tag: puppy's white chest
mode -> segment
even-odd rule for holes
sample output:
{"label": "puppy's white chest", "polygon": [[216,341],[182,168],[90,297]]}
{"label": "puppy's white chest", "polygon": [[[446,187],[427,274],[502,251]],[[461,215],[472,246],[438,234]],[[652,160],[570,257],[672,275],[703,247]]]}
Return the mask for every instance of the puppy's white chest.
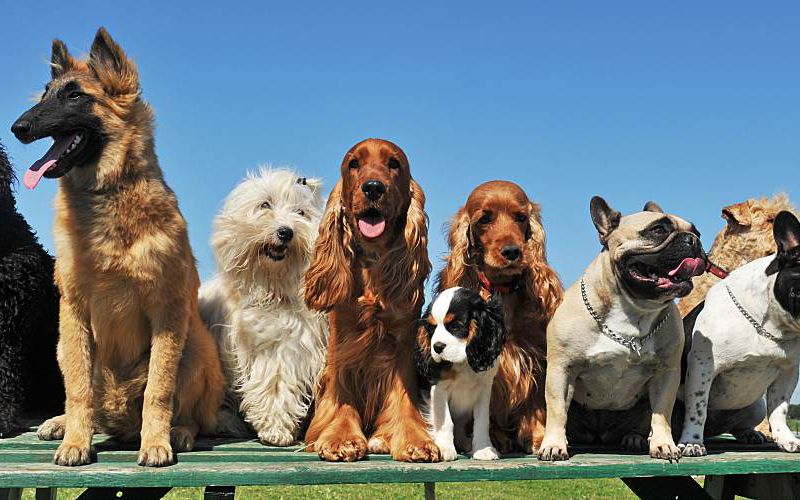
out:
{"label": "puppy's white chest", "polygon": [[454,377],[441,380],[437,385],[447,393],[450,411],[455,418],[462,416],[467,416],[471,415],[483,389],[491,385],[497,370],[497,366],[483,372],[475,373],[464,363],[453,368]]}

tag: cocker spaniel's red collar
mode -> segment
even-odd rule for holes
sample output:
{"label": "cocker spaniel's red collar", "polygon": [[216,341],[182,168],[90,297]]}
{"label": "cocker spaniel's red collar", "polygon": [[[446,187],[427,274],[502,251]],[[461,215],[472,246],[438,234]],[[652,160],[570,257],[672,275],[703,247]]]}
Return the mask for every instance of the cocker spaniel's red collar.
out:
{"label": "cocker spaniel's red collar", "polygon": [[500,284],[492,283],[482,271],[478,271],[477,274],[482,287],[486,290],[491,293],[497,292],[506,294],[514,292],[518,290],[519,288],[518,280],[515,280],[507,284]]}

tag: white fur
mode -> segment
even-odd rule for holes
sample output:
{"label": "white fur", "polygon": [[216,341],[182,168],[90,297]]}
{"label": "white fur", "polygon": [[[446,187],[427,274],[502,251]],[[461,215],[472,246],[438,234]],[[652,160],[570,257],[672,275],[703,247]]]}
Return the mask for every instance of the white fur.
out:
{"label": "white fur", "polygon": [[[791,452],[800,451],[800,442],[788,428],[786,418],[790,399],[798,380],[798,362],[800,358],[800,323],[781,307],[774,295],[773,289],[777,273],[767,277],[764,270],[775,257],[771,256],[756,260],[739,268],[709,290],[704,309],[698,316],[692,336],[692,347],[688,357],[688,369],[685,387],[686,414],[680,443],[684,456],[704,455],[703,432],[709,413],[718,410],[744,410],[758,405],[765,392],[771,432],[778,447]],[[759,335],[734,304],[725,286],[730,287],[739,302],[755,320],[759,322],[772,334],[785,340],[776,342]],[[758,423],[761,417],[745,410],[742,415],[742,433]]]}
{"label": "white fur", "polygon": [[[431,314],[436,321],[437,326],[430,341],[431,355],[435,362],[448,361],[453,362],[452,369],[455,373],[455,377],[440,381],[431,387],[430,396],[430,413],[431,435],[439,448],[445,461],[455,460],[457,456],[455,442],[467,443],[466,426],[473,418],[472,458],[482,460],[496,460],[500,456],[490,440],[490,401],[492,384],[499,367],[496,362],[488,370],[476,373],[468,364],[466,354],[467,340],[454,336],[446,329],[444,319],[448,312],[450,303],[458,286],[444,291],[437,297],[431,309]],[[436,353],[432,347],[436,342],[443,342],[446,346],[442,353]]]}
{"label": "white fur", "polygon": [[[306,416],[318,376],[324,364],[328,331],[326,316],[308,310],[303,302],[302,277],[310,261],[322,209],[321,181],[309,178],[306,184],[298,183],[298,175],[290,170],[262,168],[258,174],[252,173],[231,192],[215,221],[211,243],[220,273],[200,288],[200,309],[204,320],[218,341],[230,392],[228,402],[236,401],[246,421],[256,432],[263,444],[286,446],[295,441],[300,421]],[[275,232],[281,227],[289,227],[295,232],[282,261],[273,260],[263,250],[265,245],[280,244]],[[220,420],[229,433],[235,426],[228,415]]]}

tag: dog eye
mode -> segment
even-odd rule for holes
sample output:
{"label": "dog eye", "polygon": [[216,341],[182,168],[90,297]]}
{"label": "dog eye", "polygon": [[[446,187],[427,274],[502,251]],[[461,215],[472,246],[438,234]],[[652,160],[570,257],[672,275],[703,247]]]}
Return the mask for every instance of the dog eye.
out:
{"label": "dog eye", "polygon": [[657,235],[663,235],[668,233],[667,228],[662,225],[653,226],[650,230],[651,233]]}
{"label": "dog eye", "polygon": [[389,168],[392,169],[399,169],[400,167],[400,162],[395,158],[391,158],[388,163]]}
{"label": "dog eye", "polygon": [[491,222],[492,218],[492,217],[491,213],[484,213],[480,218],[478,221],[481,224],[487,224]]}
{"label": "dog eye", "polygon": [[271,204],[267,201],[265,201],[261,203],[260,208],[263,209],[269,209],[271,208]]}
{"label": "dog eye", "polygon": [[521,223],[527,222],[528,218],[526,214],[521,213],[517,213],[516,215],[515,213],[514,219],[516,222]]}
{"label": "dog eye", "polygon": [[81,92],[77,91],[71,91],[66,97],[70,100],[76,100],[85,95]]}
{"label": "dog eye", "polygon": [[349,162],[348,167],[351,169],[355,169],[359,168],[359,161],[356,159],[354,159]]}
{"label": "dog eye", "polygon": [[304,210],[297,210],[297,212],[296,213],[302,217],[306,216],[305,215],[305,214]]}

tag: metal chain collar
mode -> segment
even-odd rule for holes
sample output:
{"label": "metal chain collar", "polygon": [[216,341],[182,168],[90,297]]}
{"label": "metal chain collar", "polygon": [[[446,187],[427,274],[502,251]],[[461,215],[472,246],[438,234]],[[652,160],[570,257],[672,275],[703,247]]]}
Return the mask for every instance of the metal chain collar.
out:
{"label": "metal chain collar", "polygon": [[733,303],[744,317],[751,324],[758,334],[766,338],[775,342],[782,342],[784,339],[778,337],[772,334],[753,318],[745,308],[741,305],[728,285],[725,286]]}
{"label": "metal chain collar", "polygon": [[671,315],[671,310],[668,310],[662,319],[652,327],[651,331],[646,335],[642,337],[629,336],[620,334],[615,332],[608,327],[597,312],[593,308],[589,302],[584,279],[582,277],[580,282],[581,288],[581,293],[585,307],[589,313],[598,325],[602,333],[608,338],[634,351],[637,355],[641,356],[641,352],[644,342],[651,337],[661,329]]}

